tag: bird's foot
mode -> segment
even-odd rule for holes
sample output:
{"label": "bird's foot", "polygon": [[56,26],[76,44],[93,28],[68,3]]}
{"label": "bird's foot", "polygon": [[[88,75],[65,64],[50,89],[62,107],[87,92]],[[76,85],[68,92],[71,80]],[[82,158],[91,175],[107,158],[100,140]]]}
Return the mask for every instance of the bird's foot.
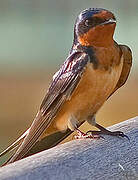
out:
{"label": "bird's foot", "polygon": [[129,137],[122,132],[120,131],[115,131],[113,132],[106,129],[104,131],[100,130],[102,131],[93,131],[89,130],[86,134],[92,134],[96,132],[98,135],[108,135],[120,137],[125,137],[129,140],[130,140]]}
{"label": "bird's foot", "polygon": [[[108,130],[100,125],[96,123],[95,127],[96,127],[102,131],[99,131],[100,134],[102,134],[114,136],[121,137],[125,137],[129,140],[130,140],[129,137],[122,132],[120,131],[115,131],[113,132]],[[87,131],[90,132],[92,131]]]}
{"label": "bird's foot", "polygon": [[87,138],[92,139],[99,139],[101,136],[98,134],[94,134],[90,133],[89,135],[89,133],[85,133],[81,131],[78,129],[77,130],[77,135],[74,136],[75,139],[89,139]]}

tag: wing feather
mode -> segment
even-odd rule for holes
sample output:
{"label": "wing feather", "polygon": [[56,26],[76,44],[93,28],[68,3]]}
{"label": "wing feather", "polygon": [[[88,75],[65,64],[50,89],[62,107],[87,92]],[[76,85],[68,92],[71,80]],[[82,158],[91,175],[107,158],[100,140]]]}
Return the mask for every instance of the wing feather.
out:
{"label": "wing feather", "polygon": [[69,57],[64,63],[60,69],[56,74],[54,77],[50,87],[40,107],[40,110],[37,115],[31,126],[29,133],[21,145],[13,156],[8,163],[10,163],[20,159],[24,157],[25,155],[32,147],[38,140],[41,135],[46,129],[50,124],[66,100],[68,100],[72,94],[74,90],[78,84],[81,78],[81,76],[89,59],[88,55],[86,53],[80,52],[76,52],[69,56]]}
{"label": "wing feather", "polygon": [[115,88],[111,94],[110,96],[118,89],[124,85],[128,78],[132,65],[132,54],[131,50],[128,46],[124,45],[119,45],[120,49],[121,49],[124,62],[123,61],[123,66],[121,74],[117,84]]}

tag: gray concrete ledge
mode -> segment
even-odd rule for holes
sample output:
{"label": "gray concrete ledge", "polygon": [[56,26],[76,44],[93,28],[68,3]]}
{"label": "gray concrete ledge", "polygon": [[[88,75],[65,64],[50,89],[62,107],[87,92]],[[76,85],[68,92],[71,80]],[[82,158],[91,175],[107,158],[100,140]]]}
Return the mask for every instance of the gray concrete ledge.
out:
{"label": "gray concrete ledge", "polygon": [[138,117],[136,117],[123,122],[110,127],[108,128],[111,130],[118,130],[122,131],[129,136],[130,140],[129,142],[126,138],[121,138],[108,136],[104,136],[105,139],[93,140],[89,139],[79,140],[74,140],[70,142],[63,144],[42,152],[31,156],[1,168],[0,169],[0,180],[63,180],[110,180],[128,180],[138,180]]}

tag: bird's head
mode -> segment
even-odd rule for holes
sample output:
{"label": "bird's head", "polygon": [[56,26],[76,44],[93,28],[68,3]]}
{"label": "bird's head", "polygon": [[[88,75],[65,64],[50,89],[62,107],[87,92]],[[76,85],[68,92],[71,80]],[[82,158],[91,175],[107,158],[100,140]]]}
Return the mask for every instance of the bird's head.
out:
{"label": "bird's head", "polygon": [[75,34],[74,35],[75,40],[84,46],[110,46],[113,41],[113,36],[116,24],[116,20],[115,17],[112,12],[109,11],[101,8],[90,8],[81,12],[76,21],[74,31]]}

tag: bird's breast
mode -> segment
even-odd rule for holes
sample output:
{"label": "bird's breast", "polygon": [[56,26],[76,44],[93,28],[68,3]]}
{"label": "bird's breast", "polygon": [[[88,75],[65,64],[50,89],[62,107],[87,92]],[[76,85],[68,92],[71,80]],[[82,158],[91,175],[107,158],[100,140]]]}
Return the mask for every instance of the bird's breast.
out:
{"label": "bird's breast", "polygon": [[93,65],[92,63],[88,63],[80,81],[74,92],[69,100],[65,102],[57,117],[56,118],[56,126],[60,129],[67,127],[67,119],[72,115],[80,122],[84,121],[87,117],[96,113],[112,92],[116,85],[119,79],[122,69],[123,64],[123,60],[121,60],[119,65],[113,67],[112,66],[110,70],[98,69],[93,69]]}

